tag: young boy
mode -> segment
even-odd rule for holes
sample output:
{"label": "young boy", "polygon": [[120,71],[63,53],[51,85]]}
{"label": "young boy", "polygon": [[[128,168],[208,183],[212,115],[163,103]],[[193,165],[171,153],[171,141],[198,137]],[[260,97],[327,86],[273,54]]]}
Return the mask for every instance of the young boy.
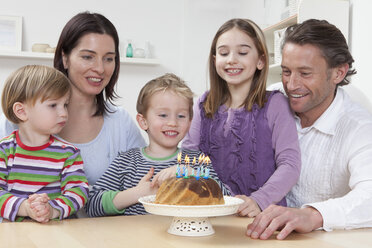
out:
{"label": "young boy", "polygon": [[88,194],[88,185],[83,168],[83,163],[79,150],[75,147],[58,139],[52,135],[61,131],[68,118],[67,107],[70,95],[71,88],[69,80],[60,72],[52,68],[44,66],[33,65],[22,67],[16,71],[6,80],[2,95],[2,109],[8,120],[18,125],[18,129],[6,137],[0,140],[0,205],[1,217],[13,221],[20,221],[25,217],[29,217],[39,222],[46,222],[55,218],[61,219],[66,218],[77,211],[85,204]]}
{"label": "young boy", "polygon": [[[96,183],[90,193],[86,208],[88,215],[93,216],[118,215],[130,215],[147,214],[142,205],[138,203],[138,199],[143,196],[155,194],[160,184],[166,179],[176,175],[178,153],[181,152],[184,159],[187,154],[193,161],[193,157],[198,158],[201,153],[196,151],[186,150],[180,150],[178,147],[179,142],[184,138],[189,129],[193,113],[193,94],[189,87],[179,78],[172,74],[166,74],[150,81],[142,88],[137,101],[137,120],[140,127],[147,132],[149,140],[149,145],[142,148],[135,148],[120,154],[113,162],[108,169]],[[225,195],[230,193],[218,179],[216,173],[209,164],[210,173],[210,177],[218,181]],[[156,174],[152,181],[150,179]]]}

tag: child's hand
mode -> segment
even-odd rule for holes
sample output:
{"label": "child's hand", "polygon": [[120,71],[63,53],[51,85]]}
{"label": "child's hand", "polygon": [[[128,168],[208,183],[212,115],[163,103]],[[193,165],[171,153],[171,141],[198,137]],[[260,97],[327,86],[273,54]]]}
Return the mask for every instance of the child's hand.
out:
{"label": "child's hand", "polygon": [[152,186],[151,179],[154,174],[154,168],[150,168],[150,169],[146,175],[141,179],[136,187],[139,193],[138,198],[143,196],[156,194],[158,187],[156,186]]}
{"label": "child's hand", "polygon": [[171,177],[174,177],[176,174],[177,170],[177,166],[173,166],[162,170],[154,176],[154,177],[151,184],[152,186],[156,186],[159,187],[162,183],[162,182]]}
{"label": "child's hand", "polygon": [[53,209],[48,202],[50,200],[46,193],[42,194],[36,194],[30,195],[27,201],[29,206],[28,213],[31,218],[39,222],[44,223],[48,222],[52,217],[53,211]]}
{"label": "child's hand", "polygon": [[46,193],[38,194],[35,193],[35,194],[30,195],[28,198],[28,202],[32,203],[33,202],[47,203],[50,199]]}
{"label": "child's hand", "polygon": [[257,203],[251,198],[245,195],[236,195],[236,197],[241,199],[244,200],[244,204],[243,202],[239,207],[238,212],[237,212],[239,216],[247,216],[252,218],[253,217],[257,216],[261,211],[261,210]]}

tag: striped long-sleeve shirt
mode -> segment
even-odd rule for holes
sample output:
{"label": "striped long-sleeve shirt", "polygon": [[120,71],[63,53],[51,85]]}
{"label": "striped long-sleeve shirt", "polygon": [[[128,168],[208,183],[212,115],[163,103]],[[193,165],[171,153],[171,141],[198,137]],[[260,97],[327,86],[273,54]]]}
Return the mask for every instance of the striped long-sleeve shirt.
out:
{"label": "striped long-sleeve shirt", "polygon": [[[126,190],[136,186],[142,178],[153,166],[155,174],[164,169],[177,165],[177,156],[178,152],[166,158],[158,159],[152,158],[144,153],[144,148],[134,148],[126,152],[120,154],[112,163],[107,170],[101,177],[93,187],[89,194],[89,198],[86,207],[87,213],[92,217],[110,215],[142,215],[147,213],[142,204],[138,203],[130,206],[125,209],[121,210],[116,209],[112,201],[115,196],[118,192]],[[220,186],[224,195],[231,195],[230,191],[218,178],[216,173],[213,169],[213,165],[209,164],[208,169],[210,169],[210,178],[216,180]],[[202,152],[188,150],[182,150],[182,159],[187,155],[190,157],[190,165],[194,157],[197,159]],[[196,165],[192,168],[197,169],[200,165]]]}
{"label": "striped long-sleeve shirt", "polygon": [[83,168],[83,162],[78,149],[72,145],[62,141],[53,136],[50,137],[50,141],[46,144],[38,147],[29,147],[22,143],[18,135],[18,131],[14,131],[11,135],[0,140],[0,208],[1,216],[11,221],[15,221],[21,203],[28,198],[28,196],[35,193],[39,194],[44,193],[48,194],[50,199],[49,204],[60,212],[60,219],[66,218],[80,209],[86,202],[89,191],[88,184]]}

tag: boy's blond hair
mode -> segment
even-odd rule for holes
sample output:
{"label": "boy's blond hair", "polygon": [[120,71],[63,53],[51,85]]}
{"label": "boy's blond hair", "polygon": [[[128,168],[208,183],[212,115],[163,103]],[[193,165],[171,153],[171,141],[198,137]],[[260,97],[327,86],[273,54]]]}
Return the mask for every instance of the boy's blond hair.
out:
{"label": "boy's blond hair", "polygon": [[189,107],[190,119],[192,119],[193,115],[193,98],[194,94],[191,90],[182,79],[175,75],[171,73],[166,74],[150,81],[141,89],[137,100],[137,104],[136,108],[138,113],[145,116],[148,109],[151,96],[156,93],[161,91],[164,92],[168,90],[172,91],[178,95],[187,99],[189,103]]}
{"label": "boy's blond hair", "polygon": [[18,69],[9,76],[6,81],[2,93],[2,110],[8,120],[16,124],[22,122],[15,114],[13,110],[13,105],[17,102],[27,103],[33,106],[39,98],[42,102],[48,99],[58,99],[71,92],[71,86],[69,80],[63,73],[53,68],[40,65],[28,65]]}

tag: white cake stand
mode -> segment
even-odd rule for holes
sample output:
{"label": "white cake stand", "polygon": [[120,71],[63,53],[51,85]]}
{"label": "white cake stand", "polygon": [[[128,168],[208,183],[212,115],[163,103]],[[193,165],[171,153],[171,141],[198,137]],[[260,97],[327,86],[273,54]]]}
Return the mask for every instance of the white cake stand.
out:
{"label": "white cake stand", "polygon": [[153,203],[155,199],[155,194],[139,198],[139,202],[142,203],[146,211],[152,214],[167,216],[172,216],[174,217],[168,231],[168,233],[181,236],[204,236],[213,234],[214,230],[208,218],[208,217],[221,216],[235,214],[240,206],[244,201],[238,198],[228,196],[224,196],[225,204],[221,205],[200,205],[196,206],[174,205],[157,204]]}

